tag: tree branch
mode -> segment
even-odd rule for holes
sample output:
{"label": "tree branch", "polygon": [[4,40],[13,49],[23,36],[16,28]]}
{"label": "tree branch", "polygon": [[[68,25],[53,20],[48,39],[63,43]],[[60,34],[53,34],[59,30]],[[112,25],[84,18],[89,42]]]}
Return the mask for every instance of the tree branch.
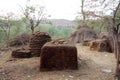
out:
{"label": "tree branch", "polygon": [[117,6],[115,11],[114,12],[113,18],[115,19],[116,15],[120,5],[120,0]]}

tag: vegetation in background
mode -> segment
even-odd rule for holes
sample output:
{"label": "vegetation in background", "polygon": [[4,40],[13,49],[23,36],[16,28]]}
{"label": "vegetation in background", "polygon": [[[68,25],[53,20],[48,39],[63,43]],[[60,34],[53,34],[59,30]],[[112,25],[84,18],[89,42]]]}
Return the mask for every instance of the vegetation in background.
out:
{"label": "vegetation in background", "polygon": [[[48,32],[52,37],[53,38],[69,38],[69,36],[76,30],[73,28],[68,28],[62,27],[62,28],[54,26],[55,25],[49,24],[40,24],[41,21],[44,17],[43,18],[44,14],[44,8],[42,7],[38,7],[29,5],[29,0],[28,0],[28,4],[24,7],[22,7],[23,12],[23,16],[19,19],[15,19],[15,17],[13,17],[14,14],[3,16],[2,14],[0,17],[0,41],[1,43],[6,41],[9,40],[10,40],[15,37],[22,33],[27,33],[31,34],[33,32],[38,30]],[[95,30],[95,31],[98,35],[101,31],[108,32],[109,30],[108,26],[109,28],[111,20],[111,15],[105,16],[107,15],[102,15],[102,11],[98,16],[94,11],[89,11],[89,10],[97,7],[91,4],[90,2],[90,6],[92,6],[86,10],[87,6],[86,5],[86,1],[89,2],[89,1],[96,2],[96,1],[101,2],[97,0],[82,0],[82,9],[80,14],[82,14],[82,19],[77,19],[76,21],[80,24],[78,25],[83,25],[83,23],[87,24],[90,27]],[[115,24],[119,26],[120,24],[119,25],[120,19],[120,9],[119,9],[116,16],[116,22]],[[110,8],[111,8],[111,5],[107,6]],[[105,8],[107,7],[104,4]],[[92,19],[91,17],[92,15]]]}
{"label": "vegetation in background", "polygon": [[[79,25],[83,26],[81,25],[87,25],[95,30],[95,32],[99,34],[101,32],[110,32],[110,27],[112,20],[112,13],[113,15],[115,10],[117,3],[118,5],[119,0],[81,0],[81,12],[79,12],[78,16],[77,20],[78,18],[77,23],[78,21]],[[119,23],[120,17],[119,19],[120,15],[120,8],[117,13],[116,21],[115,25],[116,23],[116,26],[119,26],[120,25]],[[107,11],[111,11],[111,15],[110,13],[108,16]],[[96,3],[98,4],[93,4]]]}
{"label": "vegetation in background", "polygon": [[75,29],[71,28],[59,28],[54,26],[50,24],[45,24],[47,25],[41,25],[36,28],[36,30],[39,30],[47,32],[53,37],[51,38],[67,38],[71,35],[72,31],[73,33]]}
{"label": "vegetation in background", "polygon": [[[72,31],[73,33],[75,29],[71,28],[59,28],[54,26],[50,24],[40,24],[39,26],[35,28],[35,31],[39,31],[37,30],[43,31],[49,33],[52,37],[53,39],[58,38],[67,38],[71,35]],[[11,40],[17,36],[23,33],[27,33],[31,34],[32,31],[31,30],[28,26],[25,26],[25,23],[21,20],[18,20],[14,21],[14,26],[11,26],[10,31],[10,37],[9,35],[10,39],[8,40]],[[0,40],[1,44],[3,41],[4,43],[7,37],[6,34],[4,30],[0,30]]]}
{"label": "vegetation in background", "polygon": [[[9,41],[11,33],[11,29],[13,25],[14,26],[15,21],[13,19],[14,14],[12,13],[8,13],[4,16],[0,16],[0,24],[1,36],[3,40],[8,41]],[[2,36],[7,36],[5,37]]]}

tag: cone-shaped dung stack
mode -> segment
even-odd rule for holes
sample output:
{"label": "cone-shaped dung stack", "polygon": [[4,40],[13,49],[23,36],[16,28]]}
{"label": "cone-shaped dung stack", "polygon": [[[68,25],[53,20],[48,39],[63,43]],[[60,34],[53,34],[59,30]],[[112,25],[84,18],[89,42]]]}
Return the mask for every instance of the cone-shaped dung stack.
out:
{"label": "cone-shaped dung stack", "polygon": [[33,56],[40,56],[42,46],[47,42],[51,41],[51,38],[49,34],[45,32],[37,31],[33,33],[30,39],[30,49],[32,53]]}

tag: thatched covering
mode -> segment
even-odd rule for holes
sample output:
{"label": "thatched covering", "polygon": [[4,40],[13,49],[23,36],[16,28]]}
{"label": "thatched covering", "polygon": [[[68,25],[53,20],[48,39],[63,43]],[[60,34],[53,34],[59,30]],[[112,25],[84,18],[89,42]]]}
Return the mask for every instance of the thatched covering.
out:
{"label": "thatched covering", "polygon": [[13,50],[11,56],[14,58],[28,58],[32,57],[31,51],[28,49],[20,48],[22,49]]}
{"label": "thatched covering", "polygon": [[29,41],[30,35],[26,33],[23,33],[17,36],[7,44],[10,44],[8,45],[12,47],[13,46],[17,46],[26,45]]}
{"label": "thatched covering", "polygon": [[30,39],[30,49],[32,53],[33,56],[40,56],[41,51],[41,47],[47,42],[51,41],[51,38],[49,34],[45,32],[42,32],[38,31],[34,33],[33,33]]}
{"label": "thatched covering", "polygon": [[112,52],[111,46],[109,44],[107,39],[99,39],[91,41],[90,46],[90,50],[93,50],[101,52],[105,51],[110,52]]}
{"label": "thatched covering", "polygon": [[102,39],[106,39],[113,36],[111,35],[113,34],[111,34],[107,32],[102,32],[99,34],[99,38]]}
{"label": "thatched covering", "polygon": [[41,54],[40,67],[40,71],[46,71],[57,70],[72,69],[78,69],[77,53],[77,49],[76,49],[75,45],[72,44],[63,40],[58,40],[60,41],[54,41],[46,43],[42,48]]}
{"label": "thatched covering", "polygon": [[70,38],[71,40],[72,41],[75,43],[79,43],[82,42],[86,40],[93,40],[97,38],[97,36],[95,32],[94,32],[92,28],[91,30],[91,28],[87,26],[85,26],[78,28],[73,34],[72,33]]}

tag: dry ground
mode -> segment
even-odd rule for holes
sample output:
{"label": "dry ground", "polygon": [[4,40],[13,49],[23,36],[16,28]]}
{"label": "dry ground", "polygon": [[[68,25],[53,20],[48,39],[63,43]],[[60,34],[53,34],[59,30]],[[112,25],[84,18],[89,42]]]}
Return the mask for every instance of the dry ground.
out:
{"label": "dry ground", "polygon": [[[0,80],[113,80],[114,78],[115,64],[116,60],[115,59],[114,54],[105,52],[102,52],[90,51],[89,48],[90,47],[80,46],[80,44],[77,44],[78,54],[79,60],[78,58],[79,64],[79,69],[77,70],[68,70],[60,71],[44,72],[40,72],[39,70],[40,58],[38,57],[22,59],[15,59],[11,58],[10,53],[11,55],[11,50],[7,51],[1,51],[0,54]],[[113,71],[110,73],[105,73],[100,70],[102,69],[110,69]],[[81,59],[83,60],[80,60]]]}

